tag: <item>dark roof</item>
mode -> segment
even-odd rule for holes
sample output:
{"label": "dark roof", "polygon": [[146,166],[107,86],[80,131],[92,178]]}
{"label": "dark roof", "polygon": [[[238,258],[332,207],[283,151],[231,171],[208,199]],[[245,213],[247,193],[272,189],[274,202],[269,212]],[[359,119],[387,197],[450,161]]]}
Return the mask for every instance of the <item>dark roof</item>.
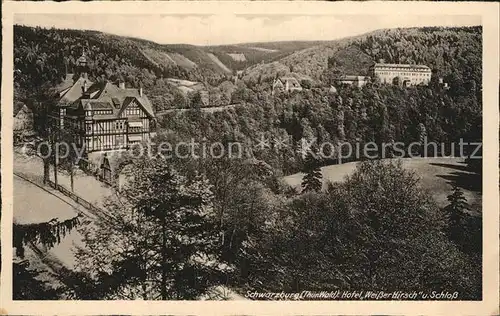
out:
{"label": "dark roof", "polygon": [[428,66],[424,65],[404,64],[393,64],[379,63],[375,63],[373,66],[376,68],[402,68],[415,69],[430,70],[430,68]]}
{"label": "dark roof", "polygon": [[105,81],[92,84],[88,88],[85,96],[82,95],[82,87],[85,79],[80,78],[63,96],[62,100],[70,100],[79,95],[73,102],[73,108],[83,107],[84,109],[105,110],[113,110],[112,114],[101,116],[103,117],[94,116],[95,119],[110,119],[109,115],[111,115],[115,118],[117,118],[131,102],[136,101],[141,105],[147,114],[151,117],[155,117],[152,105],[148,98],[137,89],[131,89],[129,88],[123,89],[109,82]]}
{"label": "dark roof", "polygon": [[[87,93],[90,95],[91,95],[95,93],[99,93],[105,88],[106,82],[97,82],[88,87]],[[97,97],[99,96],[95,96],[93,97]]]}
{"label": "dark roof", "polygon": [[[123,112],[123,111],[129,104],[135,100],[137,100],[143,107],[147,114],[154,118],[154,110],[153,112],[152,106],[148,98],[143,94],[142,98],[137,92],[137,95],[129,96],[128,96],[124,99],[122,107],[119,113]],[[132,90],[134,89],[129,89]]]}
{"label": "dark roof", "polygon": [[63,105],[68,103],[72,103],[77,100],[81,98],[83,93],[82,88],[86,83],[87,87],[91,87],[93,84],[90,80],[86,78],[81,77],[68,89],[65,90],[67,91],[61,91],[64,92],[60,96],[61,98],[59,102],[59,105]]}
{"label": "dark roof", "polygon": [[[98,92],[93,98],[108,102],[111,104],[115,104],[118,100],[122,105],[122,111],[124,106],[128,105],[134,97],[139,102],[150,117],[155,117],[154,112],[151,103],[145,94],[141,94],[139,89],[129,88],[122,89],[115,85],[109,82],[99,83],[99,86],[93,87],[88,91],[92,94],[96,88]],[[126,104],[126,99],[128,99]]]}

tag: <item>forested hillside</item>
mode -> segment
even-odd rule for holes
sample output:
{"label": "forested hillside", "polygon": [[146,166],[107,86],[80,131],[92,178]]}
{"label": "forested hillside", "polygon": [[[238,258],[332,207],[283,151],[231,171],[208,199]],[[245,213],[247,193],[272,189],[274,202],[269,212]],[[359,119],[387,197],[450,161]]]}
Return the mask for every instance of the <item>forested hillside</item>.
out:
{"label": "forested hillside", "polygon": [[[414,156],[423,154],[423,140],[445,145],[428,154],[450,155],[452,143],[482,140],[482,48],[481,28],[433,28],[385,30],[332,42],[258,43],[212,47],[185,45],[164,45],[95,32],[15,27],[15,102],[39,101],[73,67],[83,48],[88,47],[91,78],[109,80],[124,79],[129,86],[143,85],[156,110],[193,107],[186,111],[167,111],[158,114],[157,135],[150,147],[154,154],[166,149],[159,144],[197,143],[198,148],[215,143],[226,147],[238,143],[244,151],[242,157],[209,155],[157,157],[124,153],[117,169],[131,167],[131,181],[120,194],[109,198],[104,205],[119,221],[100,221],[97,225],[84,227],[86,248],[79,249],[76,259],[82,272],[77,287],[71,289],[74,299],[196,299],[212,285],[229,286],[243,293],[360,290],[416,292],[446,291],[459,293],[460,300],[481,300],[481,216],[470,216],[468,204],[457,186],[448,197],[449,205],[444,209],[437,205],[433,195],[422,187],[417,174],[403,168],[400,163],[379,159],[368,159],[363,152],[352,152],[339,160],[340,144],[366,149],[368,143],[379,145],[378,158],[400,156],[399,148]],[[332,78],[340,73],[365,75],[369,65],[378,59],[393,63],[424,63],[434,71],[430,85],[406,87],[384,84],[374,80],[362,87],[341,85],[331,88]],[[214,112],[202,111],[175,90],[166,77],[198,81],[207,87],[212,104],[240,103]],[[320,165],[348,161],[362,161],[349,177],[322,190]],[[302,91],[272,93],[271,84],[277,74],[312,80]],[[302,191],[297,191],[283,183],[282,176],[303,170]],[[303,140],[315,143],[312,151],[320,150],[323,157],[315,158],[300,151]],[[241,81],[233,82],[232,71],[244,69]],[[462,166],[449,166],[461,172],[456,178],[468,180]],[[269,140],[268,146],[257,146],[262,138]],[[440,76],[450,85],[439,84]],[[324,141],[332,146],[318,148]],[[461,182],[451,179],[454,186]]]}
{"label": "forested hillside", "polygon": [[[480,60],[481,52],[481,27],[475,27],[447,28],[437,27],[431,28],[414,28],[381,30],[359,36],[321,44],[294,53],[282,59],[281,63],[287,66],[292,67],[294,71],[315,77],[319,77],[333,62],[328,59],[335,60],[340,68],[349,74],[365,74],[367,69],[364,62],[368,56],[374,62],[382,58],[388,63],[410,63],[425,64],[440,71],[444,75],[450,75],[458,71],[469,73],[465,76],[478,81],[477,71],[481,69],[473,66]],[[350,66],[356,62],[360,64],[356,67]]]}
{"label": "forested hillside", "polygon": [[[291,136],[295,143],[304,136],[328,140],[353,142],[357,141],[368,142],[415,141],[425,133],[429,140],[451,142],[460,138],[481,139],[481,28],[420,28],[381,30],[369,34],[327,43],[311,42],[312,47],[304,49],[273,62],[257,64],[245,70],[243,78],[236,86],[218,65],[208,63],[207,51],[218,57],[224,52],[232,54],[233,64],[256,62],[266,54],[280,54],[305,47],[304,42],[278,43],[260,43],[199,48],[191,45],[163,45],[96,32],[15,27],[16,100],[21,101],[57,82],[66,71],[71,71],[83,48],[88,46],[91,74],[94,78],[101,77],[110,80],[123,79],[131,86],[144,85],[157,110],[173,107],[190,107],[190,102],[161,77],[174,77],[203,81],[209,88],[211,104],[227,104],[233,102],[243,102],[247,105],[235,113],[209,114],[203,120],[190,115],[160,118],[164,127],[191,137],[202,130],[213,139],[230,138],[249,140],[255,138],[259,132]],[[378,59],[396,63],[425,63],[434,70],[433,83],[428,87],[402,88],[372,84],[362,89],[341,88],[335,96],[320,86],[328,87],[333,74],[340,72],[348,74],[365,74],[371,62]],[[317,88],[298,94],[271,96],[270,85],[276,74],[290,74],[298,78],[314,78]],[[300,166],[300,159],[292,149],[290,153],[266,154],[268,162],[284,172],[296,171]],[[437,76],[442,76],[451,85],[449,90],[440,89],[436,84]],[[208,130],[200,129],[200,125],[207,125]],[[248,51],[256,52],[252,58]],[[239,67],[227,63],[226,67]]]}
{"label": "forested hillside", "polygon": [[[16,99],[22,101],[32,98],[62,80],[65,74],[72,71],[76,61],[85,48],[89,61],[91,79],[102,78],[113,81],[119,79],[125,80],[127,85],[134,86],[141,84],[149,91],[166,88],[162,82],[156,88],[158,80],[168,77],[199,81],[211,86],[216,86],[230,78],[233,72],[264,61],[268,61],[285,56],[310,44],[306,42],[281,43],[282,48],[268,49],[260,47],[261,43],[252,44],[252,46],[241,45],[209,46],[205,47],[182,44],[162,45],[145,40],[124,37],[92,31],[49,29],[15,26],[14,61],[16,80]],[[237,54],[242,54],[244,61],[232,58]],[[164,92],[174,99],[171,88]],[[152,95],[153,99],[162,97],[162,95]]]}
{"label": "forested hillside", "polygon": [[[368,68],[375,60],[382,59],[391,63],[421,63],[429,66],[455,88],[471,85],[480,86],[481,82],[481,31],[480,27],[464,28],[417,28],[382,30],[359,36],[328,42],[291,42],[257,43],[204,47],[189,45],[161,45],[149,41],[123,37],[92,31],[60,30],[15,26],[14,60],[16,79],[16,100],[30,99],[38,91],[42,92],[62,79],[66,72],[71,72],[77,59],[85,48],[90,61],[91,77],[112,80],[123,79],[131,86],[143,85],[158,105],[158,109],[171,107],[172,103],[162,101],[166,98],[172,101],[176,98],[173,87],[166,87],[161,78],[171,77],[203,82],[206,86],[216,87],[231,78],[231,73],[237,70],[244,70],[244,80],[251,85],[274,78],[276,74],[291,74],[298,78],[313,78],[320,84],[330,84],[333,77],[340,73],[366,76]],[[164,91],[163,95],[156,92]]]}
{"label": "forested hillside", "polygon": [[319,89],[289,96],[273,98],[267,93],[244,88],[237,90],[234,95],[248,103],[222,113],[206,113],[198,115],[187,113],[174,113],[162,119],[161,124],[166,129],[174,131],[186,139],[206,137],[211,140],[228,139],[246,144],[256,140],[263,134],[270,139],[289,139],[289,147],[278,151],[274,148],[258,150],[247,148],[257,157],[271,164],[275,169],[288,174],[300,170],[302,166],[302,156],[297,150],[302,138],[309,139],[317,138],[318,143],[325,142],[338,143],[347,142],[352,144],[374,142],[378,144],[400,142],[407,144],[420,141],[424,136],[430,141],[448,144],[464,139],[481,139],[482,131],[482,115],[481,102],[476,97],[454,96],[449,92],[437,89],[419,88],[404,89],[389,86],[383,87],[370,86],[362,90],[343,88],[338,95],[333,95],[326,90]]}
{"label": "forested hillside", "polygon": [[47,29],[15,26],[14,33],[15,96],[16,100],[25,102],[46,92],[48,88],[60,82],[67,72],[72,73],[76,61],[85,48],[88,57],[90,71],[89,76],[94,80],[102,77],[110,80],[125,79],[129,85],[135,86],[140,82],[148,87],[152,86],[156,78],[163,76],[189,76],[182,68],[169,65],[157,65],[144,56],[134,41],[127,39],[91,31],[83,31]]}
{"label": "forested hillside", "polygon": [[[253,66],[245,72],[244,80],[247,86],[240,84],[233,94],[233,100],[246,102],[246,106],[225,113],[205,114],[201,117],[185,114],[164,118],[164,127],[184,133],[186,137],[201,137],[198,126],[204,126],[203,135],[213,139],[231,138],[247,143],[258,138],[260,132],[271,138],[285,137],[291,139],[292,146],[278,152],[271,148],[254,154],[266,161],[279,170],[286,173],[294,172],[301,168],[302,159],[296,151],[299,140],[303,137],[310,139],[314,137],[321,141],[360,143],[374,142],[379,143],[403,142],[407,144],[426,138],[430,141],[447,143],[457,142],[462,138],[466,140],[480,140],[482,136],[481,55],[481,28],[427,28],[425,29],[386,30],[340,43],[345,46],[325,60],[321,69],[316,74],[301,70],[304,64],[308,70],[311,63],[305,56],[317,56],[311,52],[329,49],[329,44],[308,49],[296,53],[277,62]],[[300,76],[307,72],[319,79],[316,83],[324,85],[330,79],[328,72],[352,73],[360,66],[359,72],[365,75],[370,59],[384,58],[388,62],[426,63],[435,70],[429,87],[402,88],[372,83],[361,89],[342,87],[334,95],[325,88],[316,88],[300,93],[272,96],[270,90],[271,81],[276,74]],[[450,89],[444,89],[436,82],[440,75],[450,84]],[[302,55],[302,63],[298,60],[289,68],[283,63]],[[410,53],[412,48],[416,50],[417,54]]]}
{"label": "forested hillside", "polygon": [[[168,84],[163,78],[178,78],[202,82],[210,93],[211,105],[224,105],[231,101],[230,91],[234,90],[230,81],[234,71],[244,69],[250,65],[282,57],[311,44],[307,42],[280,43],[272,49],[267,49],[263,43],[206,47],[182,44],[176,45],[162,45],[140,39],[128,38],[92,31],[62,30],[15,26],[14,64],[15,68],[15,102],[30,103],[44,98],[46,93],[64,77],[65,73],[72,72],[76,61],[85,49],[89,62],[91,79],[124,80],[128,86],[136,87],[142,83],[156,110],[160,110],[176,107],[189,107],[191,102],[190,96],[183,95],[173,86]],[[237,61],[233,56],[243,56]]]}

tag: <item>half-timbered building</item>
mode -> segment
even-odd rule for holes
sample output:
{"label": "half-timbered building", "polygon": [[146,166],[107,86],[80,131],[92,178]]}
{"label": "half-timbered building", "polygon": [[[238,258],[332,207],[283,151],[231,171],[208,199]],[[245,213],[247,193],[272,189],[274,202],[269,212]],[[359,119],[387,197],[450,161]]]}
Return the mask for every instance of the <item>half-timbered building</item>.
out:
{"label": "half-timbered building", "polygon": [[61,84],[53,114],[54,126],[61,130],[69,131],[74,137],[75,143],[84,147],[86,153],[98,152],[129,148],[133,144],[139,142],[146,142],[150,140],[155,116],[151,103],[141,88],[126,88],[123,82],[116,85],[107,81],[103,81],[95,83],[88,79],[86,69],[86,59],[84,55],[78,60],[79,74],[67,76],[65,81]]}

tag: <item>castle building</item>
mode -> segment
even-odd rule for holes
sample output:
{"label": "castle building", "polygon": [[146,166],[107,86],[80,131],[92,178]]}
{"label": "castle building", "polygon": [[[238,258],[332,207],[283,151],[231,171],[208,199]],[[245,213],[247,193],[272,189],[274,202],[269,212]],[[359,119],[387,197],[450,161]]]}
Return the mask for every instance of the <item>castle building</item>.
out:
{"label": "castle building", "polygon": [[120,149],[128,149],[133,143],[149,141],[152,135],[152,128],[154,124],[155,116],[151,103],[141,88],[136,89],[126,88],[124,83],[115,84],[105,81],[95,83],[89,80],[87,74],[87,60],[84,54],[77,60],[78,75],[69,74],[59,87],[52,113],[53,123],[51,125],[61,130],[70,130],[76,144],[84,147],[86,153],[110,151]]}
{"label": "castle building", "polygon": [[431,79],[431,69],[427,66],[423,65],[403,64],[396,64],[376,63],[370,67],[369,71],[372,78],[378,78],[382,83],[397,84],[402,84],[403,86],[418,85],[428,85]]}

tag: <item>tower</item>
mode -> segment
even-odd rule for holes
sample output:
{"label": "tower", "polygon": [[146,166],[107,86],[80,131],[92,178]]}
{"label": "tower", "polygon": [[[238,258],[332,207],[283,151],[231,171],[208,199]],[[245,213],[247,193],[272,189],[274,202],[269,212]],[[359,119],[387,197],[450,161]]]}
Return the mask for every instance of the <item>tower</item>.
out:
{"label": "tower", "polygon": [[85,49],[82,50],[82,55],[78,58],[76,62],[77,72],[79,75],[79,76],[84,78],[87,79],[88,73],[88,65],[87,58],[85,53]]}

